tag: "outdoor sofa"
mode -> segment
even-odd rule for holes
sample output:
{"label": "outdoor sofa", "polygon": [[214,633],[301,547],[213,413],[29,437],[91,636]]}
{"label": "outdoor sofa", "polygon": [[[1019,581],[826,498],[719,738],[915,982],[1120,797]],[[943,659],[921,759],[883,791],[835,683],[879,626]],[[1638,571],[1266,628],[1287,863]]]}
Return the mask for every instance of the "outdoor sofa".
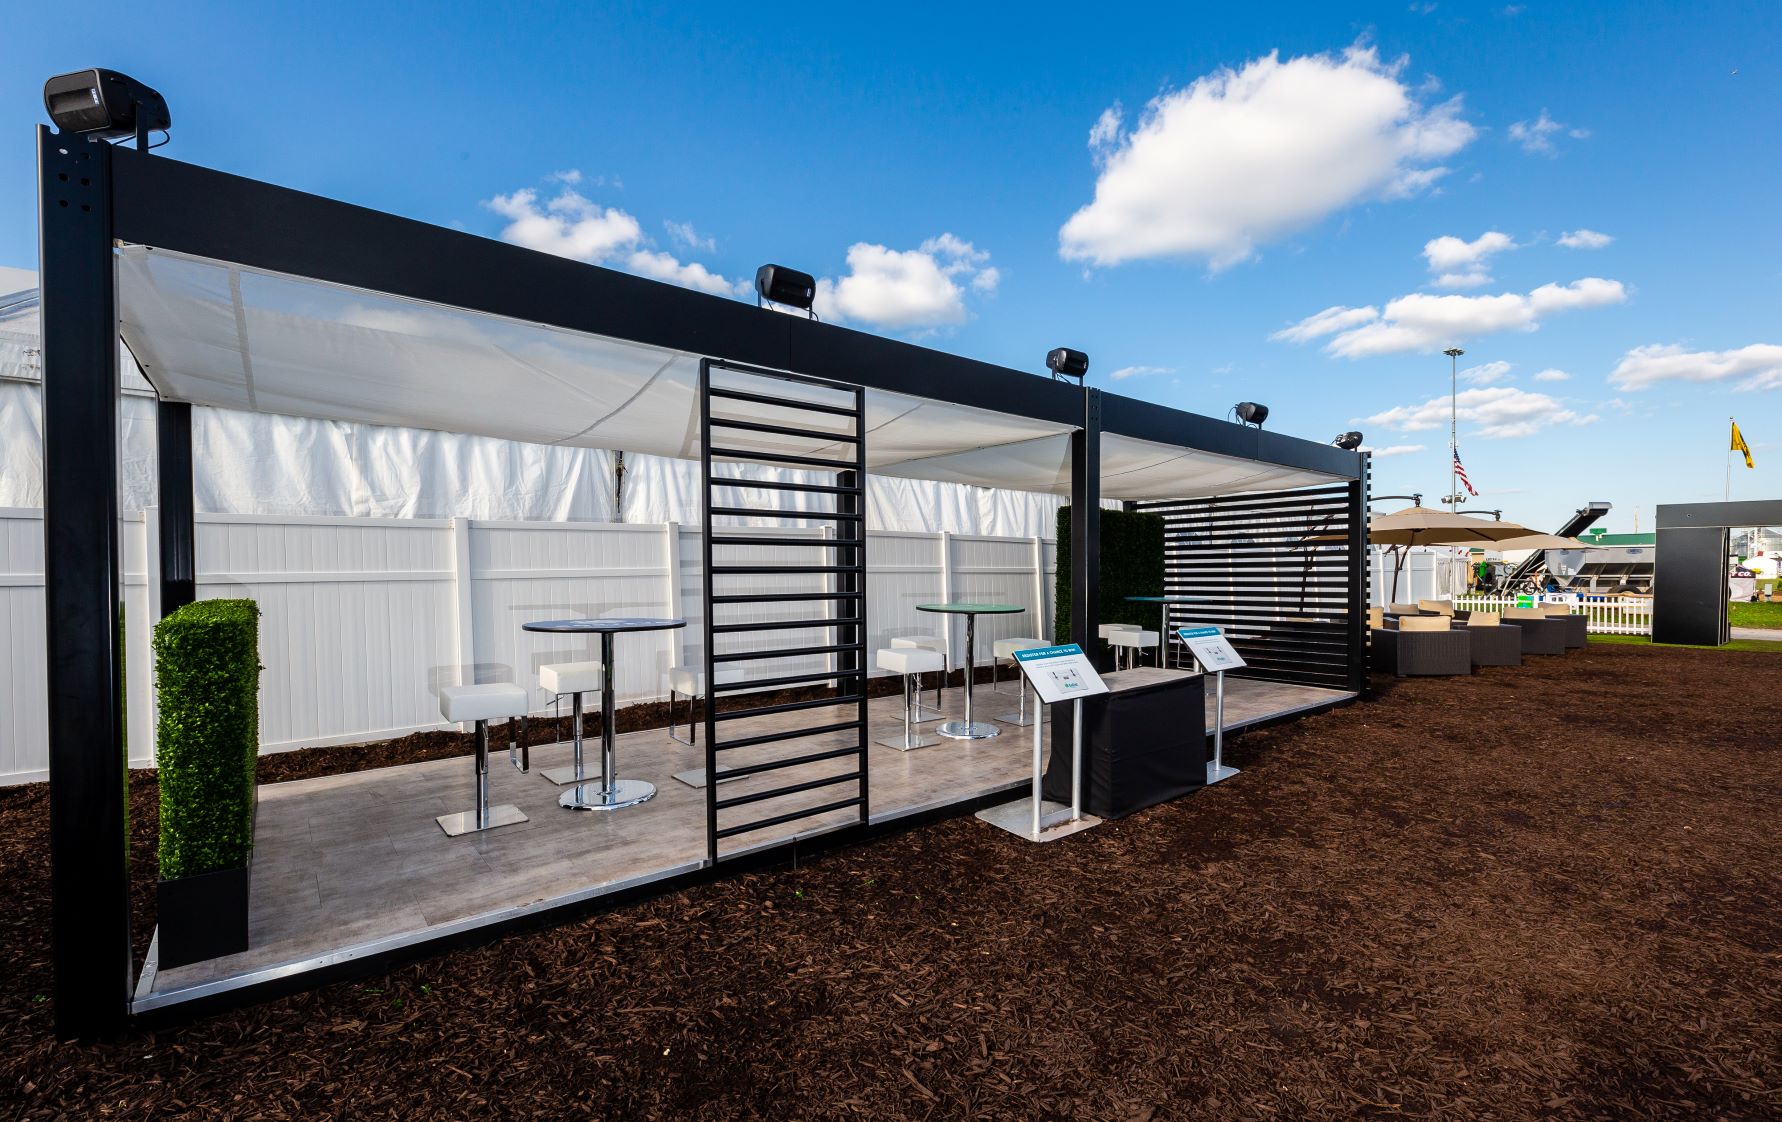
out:
{"label": "outdoor sofa", "polygon": [[1470,641],[1471,662],[1474,667],[1487,666],[1520,666],[1522,653],[1522,636],[1520,628],[1513,624],[1505,624],[1498,613],[1474,611],[1467,614],[1464,627]]}
{"label": "outdoor sofa", "polygon": [[1386,626],[1372,633],[1374,666],[1400,677],[1466,675],[1472,671],[1471,642],[1467,629],[1451,629],[1448,620],[1438,616],[1408,615],[1387,619]]}
{"label": "outdoor sofa", "polygon": [[1588,642],[1588,618],[1585,614],[1572,612],[1571,606],[1563,604],[1542,605],[1549,619],[1558,619],[1564,622],[1567,630],[1565,644],[1567,649],[1584,648]]}
{"label": "outdoor sofa", "polygon": [[1567,647],[1568,633],[1571,627],[1564,618],[1550,617],[1541,607],[1508,607],[1502,613],[1503,621],[1519,627],[1522,638],[1522,654],[1527,655],[1563,655]]}

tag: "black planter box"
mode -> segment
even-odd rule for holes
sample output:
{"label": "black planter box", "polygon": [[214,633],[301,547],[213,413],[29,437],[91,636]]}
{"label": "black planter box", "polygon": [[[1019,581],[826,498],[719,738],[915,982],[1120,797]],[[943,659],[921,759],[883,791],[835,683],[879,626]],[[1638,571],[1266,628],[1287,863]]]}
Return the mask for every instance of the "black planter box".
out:
{"label": "black planter box", "polygon": [[247,950],[249,943],[249,866],[245,866],[170,880],[159,880],[157,896],[158,941],[157,969],[168,969]]}

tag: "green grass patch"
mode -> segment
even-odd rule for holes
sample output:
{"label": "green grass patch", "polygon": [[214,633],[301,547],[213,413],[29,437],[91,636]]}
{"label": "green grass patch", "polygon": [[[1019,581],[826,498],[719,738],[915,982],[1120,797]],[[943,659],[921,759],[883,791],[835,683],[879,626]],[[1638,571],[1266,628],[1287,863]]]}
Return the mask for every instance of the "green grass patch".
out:
{"label": "green grass patch", "polygon": [[1758,640],[1734,640],[1723,646],[1668,644],[1654,644],[1649,637],[1632,635],[1601,635],[1593,634],[1588,637],[1591,644],[1644,646],[1665,649],[1691,649],[1725,651],[1739,651],[1782,654],[1782,641]]}
{"label": "green grass patch", "polygon": [[1782,630],[1782,602],[1736,602],[1728,604],[1731,626]]}

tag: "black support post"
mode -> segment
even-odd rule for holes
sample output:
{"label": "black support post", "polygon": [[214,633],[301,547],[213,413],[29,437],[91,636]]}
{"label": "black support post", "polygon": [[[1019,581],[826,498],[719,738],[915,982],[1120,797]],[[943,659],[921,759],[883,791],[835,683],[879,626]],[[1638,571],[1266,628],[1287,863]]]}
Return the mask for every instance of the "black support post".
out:
{"label": "black support post", "polygon": [[159,557],[161,574],[160,611],[163,617],[196,599],[195,546],[195,506],[192,449],[192,408],[188,403],[163,401],[157,404],[156,419]]}
{"label": "black support post", "polygon": [[39,129],[41,291],[42,295],[46,638],[48,682],[53,993],[56,1030],[62,1036],[92,1038],[119,1030],[126,1022],[132,971],[126,824],[126,769],[119,625],[119,395],[109,145]]}
{"label": "black support post", "polygon": [[1370,584],[1367,529],[1368,503],[1371,462],[1364,461],[1362,478],[1348,484],[1348,524],[1346,538],[1348,589],[1347,636],[1349,689],[1358,693],[1366,688],[1369,670],[1368,651],[1369,638],[1368,621],[1370,602]]}
{"label": "black support post", "polygon": [[1071,640],[1081,646],[1102,669],[1097,640],[1099,628],[1100,490],[1100,391],[1086,387],[1084,391],[1084,426],[1073,432],[1071,440],[1071,596]]}

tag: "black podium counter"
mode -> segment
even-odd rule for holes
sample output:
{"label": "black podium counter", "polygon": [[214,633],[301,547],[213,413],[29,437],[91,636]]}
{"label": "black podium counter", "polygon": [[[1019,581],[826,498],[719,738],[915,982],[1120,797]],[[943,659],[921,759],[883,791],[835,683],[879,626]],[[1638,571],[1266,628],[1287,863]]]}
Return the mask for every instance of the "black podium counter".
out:
{"label": "black podium counter", "polygon": [[[1201,674],[1150,667],[1142,667],[1103,676],[1111,692],[1083,700],[1083,809],[1102,818],[1118,818],[1205,786],[1207,752],[1204,678]],[[1044,782],[1045,798],[1067,804],[1071,798],[1072,703],[1061,703],[1051,706],[1051,750]]]}

